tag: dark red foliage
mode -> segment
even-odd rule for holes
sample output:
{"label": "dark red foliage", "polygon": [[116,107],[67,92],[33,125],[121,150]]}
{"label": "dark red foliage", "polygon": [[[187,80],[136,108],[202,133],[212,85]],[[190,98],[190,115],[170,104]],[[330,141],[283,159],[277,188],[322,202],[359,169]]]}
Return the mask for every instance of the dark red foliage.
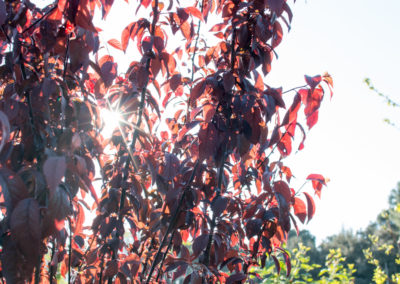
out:
{"label": "dark red foliage", "polygon": [[[131,21],[114,39],[103,42],[93,19],[96,10],[106,19],[116,0],[59,0],[41,9],[29,1],[0,1],[0,142],[1,276],[9,283],[55,283],[57,274],[73,283],[164,283],[180,278],[185,283],[245,283],[253,265],[265,265],[265,256],[278,249],[297,219],[303,223],[315,216],[314,198],[307,192],[302,199],[290,184],[294,177],[284,158],[304,147],[305,133],[297,113],[303,108],[308,128],[312,128],[317,121],[325,86],[333,88],[330,75],[306,77],[306,87],[294,88],[292,93],[264,83],[280,43],[293,15],[286,0],[219,0],[179,1],[139,0]],[[104,137],[105,120],[100,111],[111,108],[121,114],[121,121],[111,137]],[[126,70],[118,70],[117,55],[108,54],[109,50],[128,52],[128,44],[138,56]],[[326,180],[321,175],[307,176],[319,197]],[[289,274],[290,260],[288,253],[281,249]],[[298,134],[302,138],[300,146],[295,138]],[[209,31],[206,39],[201,37],[205,30]]]}

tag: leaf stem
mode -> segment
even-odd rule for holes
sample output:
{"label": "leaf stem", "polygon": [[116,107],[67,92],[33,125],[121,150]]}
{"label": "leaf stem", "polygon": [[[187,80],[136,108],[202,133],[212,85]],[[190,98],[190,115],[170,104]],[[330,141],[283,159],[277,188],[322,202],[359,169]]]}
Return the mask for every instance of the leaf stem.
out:
{"label": "leaf stem", "polygon": [[307,85],[304,85],[292,88],[281,93],[283,94],[288,93],[292,91],[294,91],[298,89],[307,87],[309,85],[305,84]]}

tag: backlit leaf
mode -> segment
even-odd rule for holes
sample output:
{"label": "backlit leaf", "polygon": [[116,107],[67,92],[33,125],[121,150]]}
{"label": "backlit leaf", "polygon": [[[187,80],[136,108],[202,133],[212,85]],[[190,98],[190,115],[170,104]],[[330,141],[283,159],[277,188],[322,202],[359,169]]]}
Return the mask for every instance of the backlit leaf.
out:
{"label": "backlit leaf", "polygon": [[40,239],[41,235],[40,226],[40,221],[39,204],[35,199],[31,198],[27,198],[20,201],[13,211],[10,222],[10,227],[12,236],[24,256],[32,261],[36,262],[38,258],[40,246]]}
{"label": "backlit leaf", "polygon": [[208,159],[209,157],[214,156],[214,155],[219,144],[219,135],[218,131],[214,125],[213,123],[205,123],[201,125],[201,128],[198,135],[199,139],[199,156],[200,160]]}
{"label": "backlit leaf", "polygon": [[108,44],[112,46],[117,49],[122,50],[123,50],[122,44],[116,39],[110,39],[109,41],[108,39]]}
{"label": "backlit leaf", "polygon": [[48,187],[50,191],[50,197],[53,195],[57,187],[60,183],[65,174],[66,168],[67,167],[65,157],[61,156],[51,156],[46,159],[46,160],[43,166],[43,172],[45,176]]}
{"label": "backlit leaf", "polygon": [[307,216],[307,211],[305,203],[304,203],[300,198],[296,197],[294,199],[294,204],[293,206],[295,215],[297,216],[302,223],[304,223]]}
{"label": "backlit leaf", "polygon": [[239,282],[240,283],[248,277],[243,273],[235,273],[237,274],[233,274],[229,276],[226,280],[226,284],[231,284]]}
{"label": "backlit leaf", "polygon": [[207,234],[203,234],[194,239],[192,247],[193,251],[193,257],[195,257],[199,256],[201,252],[205,249],[208,243],[209,237],[209,235]]}
{"label": "backlit leaf", "polygon": [[112,277],[118,273],[118,264],[117,260],[110,260],[106,265],[105,271],[104,272],[104,276],[107,277]]}
{"label": "backlit leaf", "polygon": [[184,8],[187,13],[195,17],[196,17],[202,21],[204,21],[202,13],[195,7],[191,6]]}
{"label": "backlit leaf", "polygon": [[313,199],[308,193],[304,192],[305,197],[306,195],[307,203],[307,209],[308,223],[311,220],[315,213],[315,204]]}
{"label": "backlit leaf", "polygon": [[314,90],[317,85],[321,82],[322,78],[320,75],[319,75],[312,77],[305,75],[305,79],[306,83],[310,86],[311,90]]}
{"label": "backlit leaf", "polygon": [[212,201],[211,206],[214,215],[218,217],[221,216],[221,215],[226,208],[229,201],[229,199],[225,197],[219,196]]}

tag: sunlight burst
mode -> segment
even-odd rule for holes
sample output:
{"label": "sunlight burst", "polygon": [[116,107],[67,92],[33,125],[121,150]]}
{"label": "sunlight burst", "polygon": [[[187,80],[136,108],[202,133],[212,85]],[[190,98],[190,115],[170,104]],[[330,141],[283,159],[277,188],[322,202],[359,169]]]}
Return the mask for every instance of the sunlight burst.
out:
{"label": "sunlight burst", "polygon": [[120,126],[120,122],[122,122],[122,115],[117,111],[111,110],[105,108],[101,110],[101,116],[104,123],[104,127],[100,134],[102,134],[104,138],[109,138],[113,135],[114,130]]}

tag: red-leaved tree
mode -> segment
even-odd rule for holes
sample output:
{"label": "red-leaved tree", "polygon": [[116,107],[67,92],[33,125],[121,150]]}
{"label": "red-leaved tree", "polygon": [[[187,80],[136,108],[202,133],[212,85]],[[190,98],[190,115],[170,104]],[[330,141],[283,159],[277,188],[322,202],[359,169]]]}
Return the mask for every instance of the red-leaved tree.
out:
{"label": "red-leaved tree", "polygon": [[[54,283],[61,277],[72,283],[159,283],[181,278],[184,283],[241,283],[250,278],[252,266],[265,264],[267,256],[274,250],[281,250],[290,274],[290,259],[286,251],[279,247],[298,220],[303,223],[313,217],[315,210],[313,198],[309,193],[300,194],[290,187],[291,169],[284,163],[286,157],[303,148],[305,131],[297,119],[301,109],[308,128],[315,126],[324,92],[322,84],[332,88],[330,75],[305,77],[307,85],[284,92],[264,83],[286,26],[290,25],[292,13],[286,0],[195,0],[191,1],[165,0],[132,0],[138,7],[132,11],[132,22],[124,28],[120,38],[102,42],[93,19],[94,13],[101,13],[104,20],[114,5],[113,0],[57,0],[43,8],[38,8],[35,1],[0,0],[0,121],[1,125],[0,160],[0,209],[1,279],[10,283],[33,282]],[[129,45],[134,45],[136,61],[132,61],[127,70],[120,71],[111,53],[100,56],[100,49],[105,46],[112,51],[126,51]],[[103,137],[104,122],[100,113],[105,107],[121,114],[119,125],[111,137]],[[308,177],[318,197],[325,182],[321,175],[313,174]]]}

